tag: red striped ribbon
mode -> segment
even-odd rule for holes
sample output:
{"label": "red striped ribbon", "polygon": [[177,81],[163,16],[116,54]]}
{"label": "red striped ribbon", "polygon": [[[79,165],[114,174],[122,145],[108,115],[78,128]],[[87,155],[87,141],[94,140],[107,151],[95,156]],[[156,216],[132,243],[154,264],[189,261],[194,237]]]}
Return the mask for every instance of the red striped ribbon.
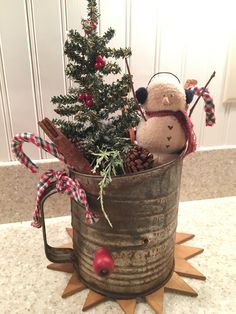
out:
{"label": "red striped ribbon", "polygon": [[39,228],[41,227],[41,218],[40,203],[45,191],[48,187],[48,186],[54,182],[56,182],[56,188],[58,192],[65,192],[73,199],[79,204],[85,208],[85,212],[86,224],[92,224],[98,221],[99,219],[98,215],[90,211],[85,191],[81,187],[78,179],[72,179],[64,172],[59,171],[49,170],[42,175],[38,184],[37,190],[36,207],[33,216],[32,226]]}

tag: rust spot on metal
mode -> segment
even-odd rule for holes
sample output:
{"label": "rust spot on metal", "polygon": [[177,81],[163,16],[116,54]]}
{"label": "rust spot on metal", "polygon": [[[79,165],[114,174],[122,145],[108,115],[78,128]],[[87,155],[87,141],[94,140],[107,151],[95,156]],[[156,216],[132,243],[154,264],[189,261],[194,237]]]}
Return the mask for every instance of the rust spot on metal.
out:
{"label": "rust spot on metal", "polygon": [[[114,228],[110,227],[101,212],[98,196],[98,185],[102,177],[82,174],[75,172],[71,173],[74,177],[78,178],[82,186],[86,191],[90,208],[101,215],[99,222],[93,225],[85,225],[84,208],[72,201],[71,205],[72,215],[74,254],[76,255],[75,268],[80,278],[91,288],[103,294],[117,298],[121,296],[137,296],[144,295],[149,291],[164,284],[173,271],[174,249],[174,241],[177,224],[178,203],[182,165],[182,160],[178,159],[165,165],[135,174],[126,176],[114,177],[111,183],[107,188],[104,197],[104,205]],[[111,251],[115,264],[114,272],[109,277],[99,278],[93,270],[94,251],[100,247],[106,247]]]}

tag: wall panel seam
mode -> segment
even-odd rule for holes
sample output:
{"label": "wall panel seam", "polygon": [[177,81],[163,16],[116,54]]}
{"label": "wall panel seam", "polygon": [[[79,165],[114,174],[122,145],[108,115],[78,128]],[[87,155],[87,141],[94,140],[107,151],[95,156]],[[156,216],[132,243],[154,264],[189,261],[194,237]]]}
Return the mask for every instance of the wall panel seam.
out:
{"label": "wall panel seam", "polygon": [[185,83],[186,77],[186,63],[187,59],[186,50],[185,44],[184,42],[184,46],[182,50],[181,63],[181,67],[180,80],[182,83],[183,84]]}
{"label": "wall panel seam", "polygon": [[9,160],[13,160],[13,155],[11,149],[11,138],[13,138],[13,133],[14,135],[13,128],[12,119],[10,107],[10,102],[8,92],[4,62],[3,51],[1,39],[0,37],[0,86],[1,90],[2,108],[4,122],[4,126],[6,137],[8,156]]}
{"label": "wall panel seam", "polygon": [[[40,70],[38,52],[37,43],[37,39],[35,27],[35,17],[34,13],[33,0],[30,0],[31,11],[32,29],[32,41],[34,54],[36,63],[35,66],[35,72],[37,80],[38,90],[38,98],[39,102],[38,103],[40,111],[40,115],[39,118],[41,119],[44,115],[44,110],[42,92],[41,81],[40,74]],[[36,90],[37,92],[37,89]]]}
{"label": "wall panel seam", "polygon": [[[231,106],[228,104],[226,104],[224,108],[225,108],[224,113],[223,119],[224,123],[223,128],[224,132],[222,132],[221,145],[227,145],[227,142],[229,131],[230,116]],[[223,104],[225,88],[226,77],[227,73],[227,69],[228,61],[230,50],[230,42],[229,40],[227,49],[228,53],[226,53],[225,58],[224,67],[223,82],[220,95],[221,103]]]}
{"label": "wall panel seam", "polygon": [[156,27],[155,32],[155,39],[154,56],[154,74],[160,71],[160,64],[161,46],[161,26],[160,11],[161,7],[160,4],[160,0],[159,2],[158,0],[156,9],[157,11]]}
{"label": "wall panel seam", "polygon": [[[41,120],[43,116],[43,112],[42,95],[40,80],[40,73],[38,56],[37,51],[36,38],[34,22],[33,5],[31,0],[25,0],[26,27],[29,51],[29,57],[31,76],[32,90],[34,102],[34,109],[36,121],[36,129],[39,136],[46,137],[42,133],[38,126],[37,121]],[[46,156],[44,152],[40,148],[40,158],[44,158]]]}
{"label": "wall panel seam", "polygon": [[68,25],[67,6],[67,2],[64,0],[59,0],[60,19],[61,37],[61,44],[62,54],[63,72],[64,91],[66,93],[67,93],[69,88],[73,85],[72,84],[71,80],[67,78],[65,74],[66,66],[68,62],[68,60],[65,54],[64,53],[64,43],[66,39],[67,36],[66,33],[68,30]]}
{"label": "wall panel seam", "polygon": [[[132,0],[127,0],[127,10],[128,8],[127,17],[127,42],[128,47],[132,47]],[[132,55],[129,61],[129,66],[131,70],[131,74],[133,73],[132,64]]]}
{"label": "wall panel seam", "polygon": [[225,120],[224,135],[224,144],[227,145],[227,141],[229,132],[229,128],[230,118],[229,120],[231,107],[229,104],[226,104],[225,107]]}
{"label": "wall panel seam", "polygon": [[98,33],[100,37],[101,35],[101,2],[102,1],[98,0],[97,3],[98,12],[100,16],[99,17],[98,23],[99,21],[98,26]]}

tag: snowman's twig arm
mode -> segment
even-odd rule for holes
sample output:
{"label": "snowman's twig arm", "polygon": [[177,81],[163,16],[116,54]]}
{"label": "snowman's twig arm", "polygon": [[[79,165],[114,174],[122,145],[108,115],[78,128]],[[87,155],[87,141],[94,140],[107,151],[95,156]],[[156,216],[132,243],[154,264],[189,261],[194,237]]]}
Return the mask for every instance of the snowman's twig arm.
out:
{"label": "snowman's twig arm", "polygon": [[210,82],[215,76],[216,72],[214,71],[211,76],[202,90],[200,95],[198,97],[190,110],[189,115],[190,118],[192,114],[194,109],[196,106],[198,102],[202,96]]}
{"label": "snowman's twig arm", "polygon": [[125,61],[128,72],[130,78],[131,84],[131,88],[134,99],[137,105],[142,116],[145,121],[147,121],[147,120],[143,112],[138,103],[137,99],[135,95],[134,87],[132,77],[129,66],[127,59],[126,57],[125,60]]}

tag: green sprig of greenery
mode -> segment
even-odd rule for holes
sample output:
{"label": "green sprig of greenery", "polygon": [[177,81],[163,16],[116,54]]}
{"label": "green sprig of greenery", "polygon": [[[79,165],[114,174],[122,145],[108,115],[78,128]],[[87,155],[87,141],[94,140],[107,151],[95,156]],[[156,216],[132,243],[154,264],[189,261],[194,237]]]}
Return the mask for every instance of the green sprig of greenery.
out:
{"label": "green sprig of greenery", "polygon": [[93,173],[97,173],[97,171],[99,171],[102,178],[102,179],[99,183],[99,196],[101,208],[104,215],[110,226],[113,227],[111,222],[105,210],[104,205],[103,197],[104,195],[104,191],[108,184],[112,182],[112,176],[116,176],[118,171],[124,173],[123,160],[121,156],[121,153],[117,150],[112,150],[108,151],[106,148],[105,150],[101,149],[100,148],[98,153],[92,153],[96,158],[96,163],[92,171]]}

